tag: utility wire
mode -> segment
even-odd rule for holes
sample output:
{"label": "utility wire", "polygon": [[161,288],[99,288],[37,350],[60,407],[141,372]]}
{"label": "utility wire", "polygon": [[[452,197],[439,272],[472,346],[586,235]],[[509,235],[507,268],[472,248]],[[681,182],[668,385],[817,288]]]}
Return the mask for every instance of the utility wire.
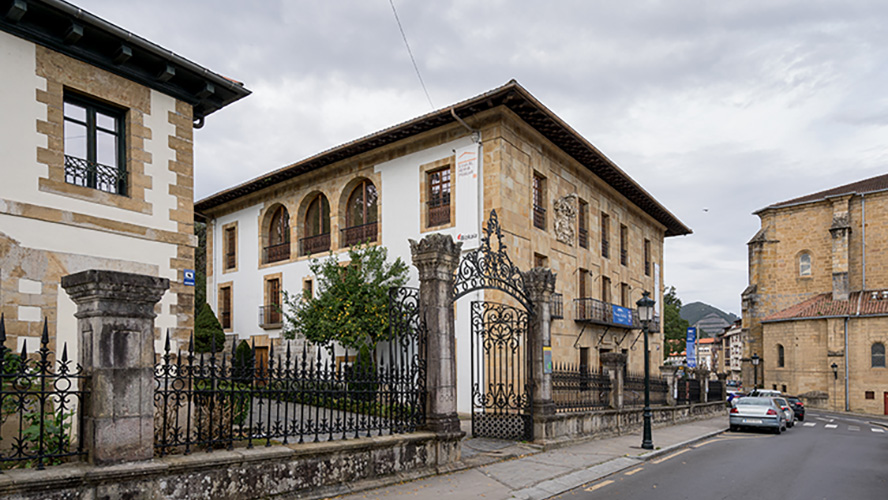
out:
{"label": "utility wire", "polygon": [[420,83],[432,110],[436,109],[435,108],[423,80],[411,49],[397,12],[394,4],[394,0],[389,0],[398,26],[406,47],[412,63]]}

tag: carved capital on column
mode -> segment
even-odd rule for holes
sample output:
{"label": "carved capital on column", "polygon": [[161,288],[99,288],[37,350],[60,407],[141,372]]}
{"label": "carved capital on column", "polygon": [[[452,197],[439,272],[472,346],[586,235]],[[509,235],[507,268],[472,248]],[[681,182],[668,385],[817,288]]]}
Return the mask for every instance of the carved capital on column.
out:
{"label": "carved capital on column", "polygon": [[627,361],[627,355],[622,353],[609,352],[607,353],[601,353],[599,356],[602,363],[606,368],[611,369],[621,370],[626,365]]}
{"label": "carved capital on column", "polygon": [[102,316],[152,319],[156,317],[155,307],[169,287],[169,279],[107,270],[88,270],[62,277],[61,285],[72,299],[78,305],[77,318],[84,318]]}
{"label": "carved capital on column", "polygon": [[437,279],[452,280],[459,262],[461,252],[462,242],[454,242],[451,236],[438,233],[433,233],[423,238],[418,242],[412,239],[408,240],[410,245],[413,264],[418,269],[420,280]]}
{"label": "carved capital on column", "polygon": [[533,303],[542,302],[548,302],[549,299],[555,288],[556,276],[549,268],[534,268],[526,272],[521,273],[523,278],[528,299]]}

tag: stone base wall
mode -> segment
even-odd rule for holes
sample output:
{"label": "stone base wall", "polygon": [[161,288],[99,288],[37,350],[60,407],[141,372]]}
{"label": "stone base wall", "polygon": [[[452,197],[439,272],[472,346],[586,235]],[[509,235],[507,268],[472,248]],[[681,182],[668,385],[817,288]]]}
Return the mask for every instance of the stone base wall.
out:
{"label": "stone base wall", "polygon": [[418,432],[412,434],[363,438],[355,440],[268,447],[260,445],[252,449],[216,450],[211,453],[196,451],[189,455],[172,456],[148,461],[101,467],[79,464],[54,466],[43,471],[29,470],[10,470],[0,475],[0,497],[10,500],[103,498],[108,499],[184,499],[211,498],[215,500],[272,497],[324,498],[380,485],[383,477],[395,476],[406,480],[445,471],[460,458],[459,440],[463,433],[444,436],[429,432]]}
{"label": "stone base wall", "polygon": [[[619,435],[639,431],[643,425],[643,408],[586,412],[564,413],[534,419],[535,442],[547,448],[551,448],[574,444],[580,441],[600,438],[604,436]],[[727,416],[727,408],[723,401],[707,403],[652,408],[652,423],[654,427],[661,427],[723,415]]]}

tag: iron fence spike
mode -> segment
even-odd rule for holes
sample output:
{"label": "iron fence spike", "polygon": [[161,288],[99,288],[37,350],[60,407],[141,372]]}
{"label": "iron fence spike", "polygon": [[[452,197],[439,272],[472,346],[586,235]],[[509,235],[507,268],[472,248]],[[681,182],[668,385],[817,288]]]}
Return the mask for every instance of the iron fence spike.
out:
{"label": "iron fence spike", "polygon": [[48,320],[46,316],[45,315],[44,320],[43,329],[41,339],[41,344],[44,346],[48,345],[49,341],[48,330]]}
{"label": "iron fence spike", "polygon": [[0,313],[0,345],[1,347],[5,343],[6,339],[5,324],[5,314],[1,313]]}

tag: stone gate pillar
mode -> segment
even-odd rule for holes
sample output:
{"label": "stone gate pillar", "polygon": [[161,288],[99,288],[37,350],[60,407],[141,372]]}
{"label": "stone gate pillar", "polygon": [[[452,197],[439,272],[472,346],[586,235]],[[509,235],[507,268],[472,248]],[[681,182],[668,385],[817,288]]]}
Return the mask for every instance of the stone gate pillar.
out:
{"label": "stone gate pillar", "polygon": [[89,270],[62,277],[61,285],[76,304],[82,365],[85,375],[89,376],[88,388],[89,394],[82,403],[83,420],[82,439],[91,464],[103,464],[151,459],[154,454],[154,397],[155,333],[154,328],[155,306],[169,287],[169,279],[113,271]]}
{"label": "stone gate pillar", "polygon": [[627,355],[622,353],[609,352],[600,354],[600,360],[605,369],[607,369],[611,384],[611,389],[609,401],[612,409],[623,409],[624,368],[627,362]]}
{"label": "stone gate pillar", "polygon": [[529,318],[529,326],[526,358],[528,365],[527,373],[530,378],[529,382],[532,389],[532,403],[534,416],[552,415],[556,412],[552,396],[552,373],[545,365],[545,358],[544,353],[547,347],[550,354],[549,361],[551,361],[551,323],[550,300],[555,287],[556,275],[547,268],[535,268],[523,274],[526,290],[534,312]]}
{"label": "stone gate pillar", "polygon": [[451,236],[435,233],[427,236],[418,242],[409,239],[413,263],[419,272],[420,285],[419,310],[425,321],[428,338],[427,349],[427,390],[426,425],[429,430],[442,433],[459,432],[460,428],[456,404],[455,326],[452,299],[454,274],[459,264],[462,243],[454,243]]}

